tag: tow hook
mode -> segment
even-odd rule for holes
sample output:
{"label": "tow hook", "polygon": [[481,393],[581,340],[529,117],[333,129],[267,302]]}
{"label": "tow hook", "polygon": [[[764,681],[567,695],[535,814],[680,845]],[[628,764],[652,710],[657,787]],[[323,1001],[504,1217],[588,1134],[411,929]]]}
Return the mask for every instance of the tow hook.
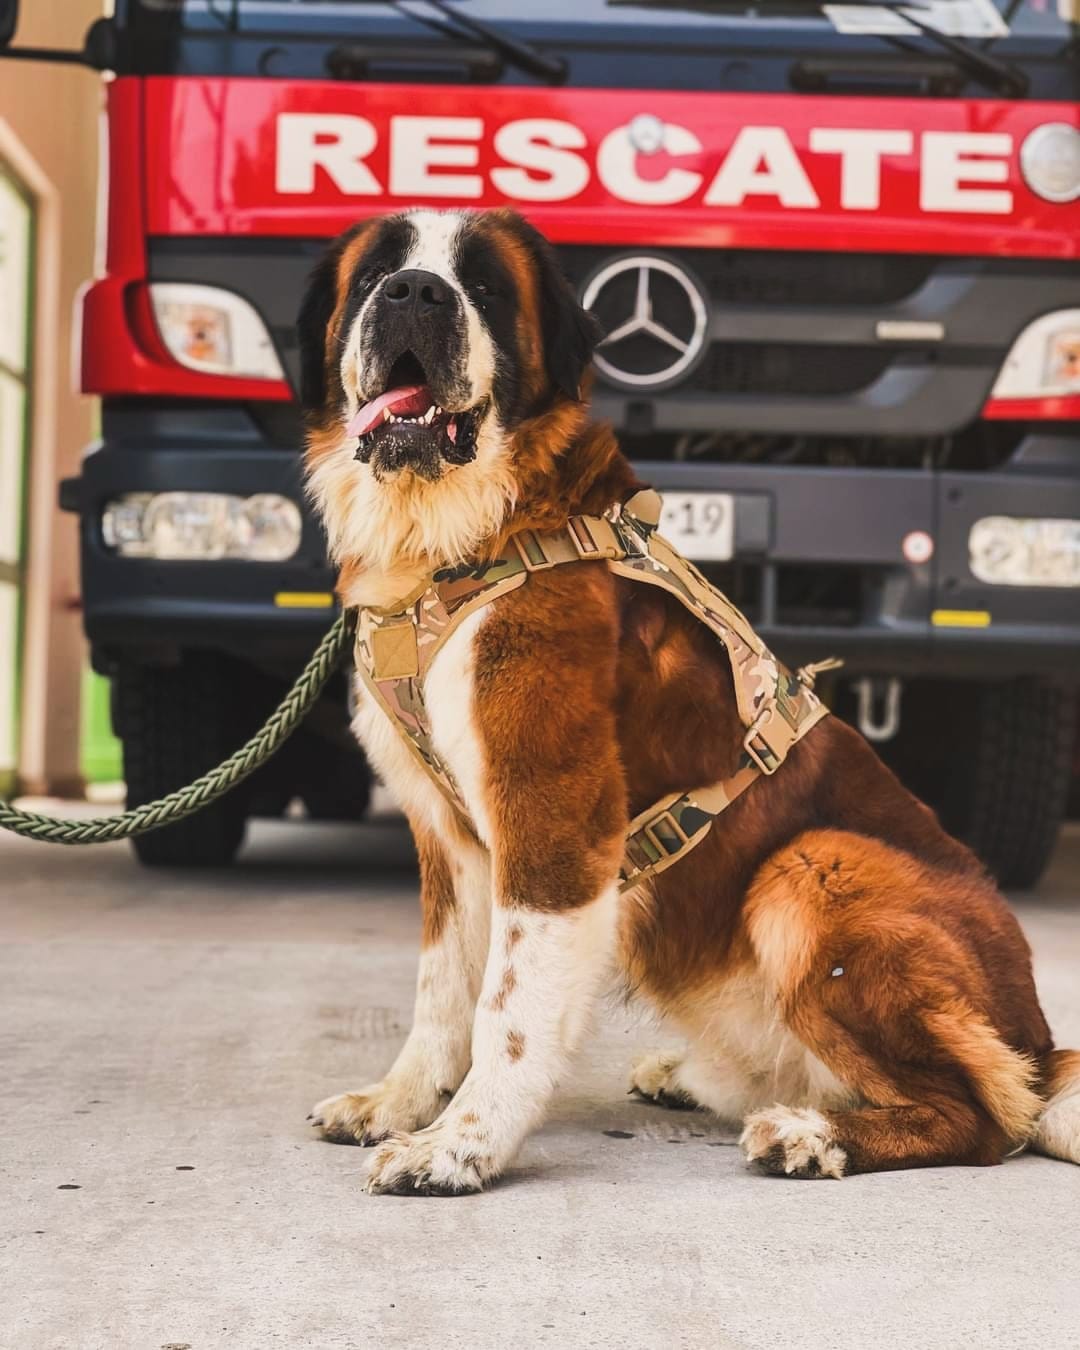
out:
{"label": "tow hook", "polygon": [[869,742],[884,742],[890,740],[897,734],[900,726],[900,704],[902,684],[899,678],[864,677],[853,682],[857,698],[857,724],[860,731]]}

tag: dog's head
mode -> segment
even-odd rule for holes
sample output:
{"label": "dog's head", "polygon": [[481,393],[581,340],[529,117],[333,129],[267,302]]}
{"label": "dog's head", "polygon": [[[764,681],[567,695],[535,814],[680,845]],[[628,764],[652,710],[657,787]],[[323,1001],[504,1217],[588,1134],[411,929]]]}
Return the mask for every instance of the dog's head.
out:
{"label": "dog's head", "polygon": [[302,403],[308,426],[309,477],[336,555],[384,562],[403,552],[454,560],[467,554],[498,527],[517,494],[513,440],[522,424],[581,398],[581,386],[598,334],[592,319],[581,309],[543,237],[510,211],[476,213],[417,210],[364,222],[336,240],[313,274],[299,317]]}

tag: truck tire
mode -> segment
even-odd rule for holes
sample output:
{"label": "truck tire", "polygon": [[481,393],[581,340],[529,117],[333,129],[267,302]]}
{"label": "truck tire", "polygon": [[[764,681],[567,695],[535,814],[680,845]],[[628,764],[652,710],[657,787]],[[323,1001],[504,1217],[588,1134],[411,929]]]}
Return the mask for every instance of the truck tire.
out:
{"label": "truck tire", "polygon": [[355,744],[340,746],[311,739],[313,743],[305,748],[308,752],[309,769],[299,794],[311,819],[326,822],[355,822],[363,819],[370,803],[372,787],[371,772],[363,755]]}
{"label": "truck tire", "polygon": [[295,797],[301,800],[310,819],[327,822],[359,822],[364,818],[371,797],[371,771],[355,740],[329,737],[305,726],[300,728],[271,761],[254,775],[250,815],[279,817]]}
{"label": "truck tire", "polygon": [[[154,667],[125,663],[120,666],[113,689],[114,727],[122,742],[128,806],[141,805],[183,786],[218,764],[243,743],[251,731],[243,715],[241,672],[231,663],[210,653],[186,653],[176,667]],[[219,867],[231,864],[243,841],[250,799],[250,785],[244,782],[219,801],[185,820],[137,837],[132,842],[136,857],[143,865],[169,867]]]}
{"label": "truck tire", "polygon": [[1036,885],[1052,854],[1066,813],[1075,729],[1076,702],[1073,692],[1029,677],[965,687],[970,706],[968,717],[961,717],[962,735],[956,748],[961,755],[943,805],[943,822],[950,831],[970,845],[1003,887],[1027,888]]}

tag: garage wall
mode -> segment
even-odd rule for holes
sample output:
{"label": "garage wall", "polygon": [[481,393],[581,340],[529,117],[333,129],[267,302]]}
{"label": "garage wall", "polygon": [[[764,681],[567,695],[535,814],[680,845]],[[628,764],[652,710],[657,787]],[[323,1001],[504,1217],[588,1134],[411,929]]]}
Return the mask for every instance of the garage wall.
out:
{"label": "garage wall", "polygon": [[9,794],[15,786],[20,721],[22,641],[22,599],[24,556],[24,490],[29,424],[29,386],[33,376],[31,361],[34,252],[34,221],[32,204],[0,160],[0,795]]}
{"label": "garage wall", "polygon": [[[73,519],[56,512],[58,480],[74,471],[93,430],[94,402],[74,393],[77,374],[72,368],[73,304],[78,287],[93,274],[101,77],[79,67],[7,61],[0,63],[0,170],[28,203],[33,217],[34,247],[29,289],[31,300],[24,479],[19,506],[20,557],[6,574],[17,581],[19,622],[17,717],[11,720],[18,784],[24,791],[74,792],[80,790],[79,757],[80,685],[85,654],[78,609],[77,535]],[[102,13],[102,0],[24,0],[15,45],[77,47],[93,19]],[[4,699],[4,672],[0,669],[0,700]]]}

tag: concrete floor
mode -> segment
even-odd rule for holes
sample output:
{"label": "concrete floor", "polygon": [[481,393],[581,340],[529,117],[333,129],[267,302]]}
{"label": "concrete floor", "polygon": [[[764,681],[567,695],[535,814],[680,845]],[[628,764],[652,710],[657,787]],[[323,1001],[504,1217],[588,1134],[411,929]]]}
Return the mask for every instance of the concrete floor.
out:
{"label": "concrete floor", "polygon": [[[1000,1168],[931,1170],[808,1184],[761,1177],[746,1170],[730,1136],[703,1117],[668,1113],[626,1098],[623,1078],[636,1049],[656,1042],[647,1024],[614,1016],[597,1036],[543,1131],[528,1143],[514,1172],[492,1193],[453,1201],[366,1197],[359,1188],[365,1153],[317,1142],[303,1120],[316,1098],[376,1077],[391,1060],[410,1020],[417,922],[412,856],[402,829],[258,826],[237,870],[211,878],[138,871],[121,845],[87,851],[0,840],[0,1350],[207,1350],[211,1347],[420,1347],[642,1347],[661,1350],[1061,1349],[1080,1346],[1080,1167],[1024,1156]],[[1035,951],[1044,1004],[1061,1043],[1080,1046],[1080,833],[1071,833],[1041,891],[1017,900]]]}

